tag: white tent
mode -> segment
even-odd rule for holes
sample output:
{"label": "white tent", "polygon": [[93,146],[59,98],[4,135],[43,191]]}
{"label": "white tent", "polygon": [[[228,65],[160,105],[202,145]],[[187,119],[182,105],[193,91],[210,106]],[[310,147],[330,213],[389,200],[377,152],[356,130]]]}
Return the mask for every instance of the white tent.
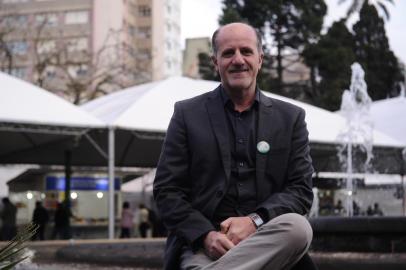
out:
{"label": "white tent", "polygon": [[376,101],[372,103],[371,109],[371,113],[374,123],[375,129],[384,132],[399,141],[403,142],[403,143],[406,148],[406,96],[399,96],[399,97]]}
{"label": "white tent", "polygon": [[[219,84],[218,82],[192,79],[184,77],[173,77],[165,80],[132,87],[126,89],[97,99],[83,105],[82,108],[86,110],[115,128],[156,132],[165,132],[173,112],[174,102],[193,97],[212,90],[216,88]],[[316,143],[323,143],[336,144],[338,135],[346,123],[344,118],[339,115],[317,107],[301,102],[266,92],[263,92],[268,96],[289,102],[303,108],[306,112],[306,121],[308,125],[309,135],[310,141]],[[381,146],[400,147],[401,143],[378,131],[374,132],[374,144]]]}
{"label": "white tent", "polygon": [[105,124],[95,117],[79,109],[74,105],[55,95],[47,91],[29,83],[0,72],[0,93],[1,97],[0,102],[0,122],[3,126],[6,123],[44,125],[51,125],[65,127],[104,128]]}
{"label": "white tent", "polygon": [[45,90],[26,82],[3,73],[0,74],[0,163],[19,164],[23,163],[30,164],[42,164],[65,165],[65,159],[63,151],[68,148],[73,149],[76,154],[72,156],[72,165],[85,165],[106,164],[107,155],[90,136],[90,130],[105,129],[107,125],[95,117],[63,99]]}
{"label": "white tent", "polygon": [[[107,165],[107,158],[111,157],[92,137],[91,132],[95,132],[94,136],[100,135],[106,141],[106,134],[101,135],[97,133],[106,130],[106,124],[100,120],[61,98],[45,90],[0,72],[0,164],[13,163],[65,165],[69,177],[70,165]],[[113,189],[110,188],[110,209],[113,209]],[[111,225],[113,223],[113,211],[110,210]],[[111,172],[111,183],[115,177]],[[109,232],[113,230],[113,226],[109,226]],[[109,165],[114,163],[109,160]]]}
{"label": "white tent", "polygon": [[128,182],[123,184],[121,187],[121,191],[126,192],[152,192],[152,187],[156,172],[156,169],[150,169],[152,170],[142,176],[134,179]]}

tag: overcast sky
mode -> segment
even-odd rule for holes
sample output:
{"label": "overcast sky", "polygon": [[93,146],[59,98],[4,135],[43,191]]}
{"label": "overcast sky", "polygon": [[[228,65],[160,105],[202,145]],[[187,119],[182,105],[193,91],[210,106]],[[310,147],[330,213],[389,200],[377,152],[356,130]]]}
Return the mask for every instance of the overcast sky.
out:
{"label": "overcast sky", "polygon": [[[210,37],[211,35],[218,26],[218,18],[221,12],[221,0],[182,0],[182,15],[181,19],[182,29],[182,42],[184,43],[184,38],[195,37]],[[389,39],[391,49],[393,50],[396,56],[406,63],[406,0],[397,0],[395,6],[392,5],[388,2],[387,6],[391,15],[390,20],[386,22],[386,32]],[[351,0],[347,0],[345,4],[339,5],[337,4],[338,0],[325,0],[328,6],[328,14],[325,18],[325,28],[327,28],[332,22],[341,18],[345,15],[346,10]],[[352,21],[357,20],[355,17]]]}

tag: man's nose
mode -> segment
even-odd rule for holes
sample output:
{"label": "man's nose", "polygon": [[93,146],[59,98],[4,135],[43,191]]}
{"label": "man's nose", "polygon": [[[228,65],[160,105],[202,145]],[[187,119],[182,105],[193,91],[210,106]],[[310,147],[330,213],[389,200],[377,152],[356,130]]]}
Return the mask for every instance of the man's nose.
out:
{"label": "man's nose", "polygon": [[240,51],[236,51],[233,58],[233,64],[240,65],[240,64],[244,64],[244,60],[242,54],[241,55]]}

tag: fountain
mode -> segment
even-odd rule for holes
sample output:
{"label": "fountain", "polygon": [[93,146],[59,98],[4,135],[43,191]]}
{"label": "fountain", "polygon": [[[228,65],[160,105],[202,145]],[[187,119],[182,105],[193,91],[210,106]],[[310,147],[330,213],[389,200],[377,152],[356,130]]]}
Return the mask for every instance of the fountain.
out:
{"label": "fountain", "polygon": [[[370,110],[372,101],[367,92],[367,87],[364,77],[364,72],[357,62],[351,66],[352,72],[350,88],[343,93],[340,113],[346,120],[346,125],[336,139],[340,143],[337,156],[345,174],[345,208],[347,217],[337,216],[325,216],[310,218],[314,234],[311,250],[314,252],[313,257],[320,269],[381,269],[385,267],[391,269],[403,269],[406,262],[406,240],[404,236],[406,232],[406,218],[399,216],[378,216],[354,215],[354,194],[359,195],[361,189],[357,191],[356,181],[355,176],[359,178],[365,178],[368,173],[385,173],[385,167],[393,165],[388,158],[393,158],[399,155],[398,149],[391,152],[387,149],[382,150],[378,147],[374,149],[374,153],[377,158],[373,158],[373,122]],[[406,158],[406,150],[403,150],[403,163]],[[405,167],[400,167],[400,174],[404,173]],[[404,200],[402,205],[406,210],[406,204]],[[380,258],[376,257],[375,253],[380,253]],[[400,95],[405,95],[403,89]]]}
{"label": "fountain", "polygon": [[353,176],[353,152],[358,148],[367,155],[364,161],[363,172],[365,173],[370,170],[370,162],[373,157],[372,151],[373,145],[373,122],[370,113],[370,106],[372,101],[367,92],[367,86],[364,77],[364,72],[360,64],[355,63],[351,65],[352,73],[350,90],[345,90],[342,96],[342,100],[340,112],[346,119],[346,126],[338,136],[338,140],[341,144],[338,150],[339,159],[345,169],[347,177],[346,182],[346,212],[348,216],[353,216],[353,197],[354,193]]}

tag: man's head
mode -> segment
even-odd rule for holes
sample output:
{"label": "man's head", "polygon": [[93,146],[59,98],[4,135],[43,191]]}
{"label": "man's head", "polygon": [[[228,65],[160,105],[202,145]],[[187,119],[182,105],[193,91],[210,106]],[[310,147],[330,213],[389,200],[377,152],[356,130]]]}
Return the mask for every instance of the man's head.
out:
{"label": "man's head", "polygon": [[246,89],[255,90],[256,83],[256,79],[259,69],[261,68],[263,56],[261,36],[254,28],[249,25],[242,23],[231,23],[221,27],[214,32],[212,39],[213,54],[212,59],[215,66],[220,75],[223,87],[230,91],[235,90],[242,90]]}

